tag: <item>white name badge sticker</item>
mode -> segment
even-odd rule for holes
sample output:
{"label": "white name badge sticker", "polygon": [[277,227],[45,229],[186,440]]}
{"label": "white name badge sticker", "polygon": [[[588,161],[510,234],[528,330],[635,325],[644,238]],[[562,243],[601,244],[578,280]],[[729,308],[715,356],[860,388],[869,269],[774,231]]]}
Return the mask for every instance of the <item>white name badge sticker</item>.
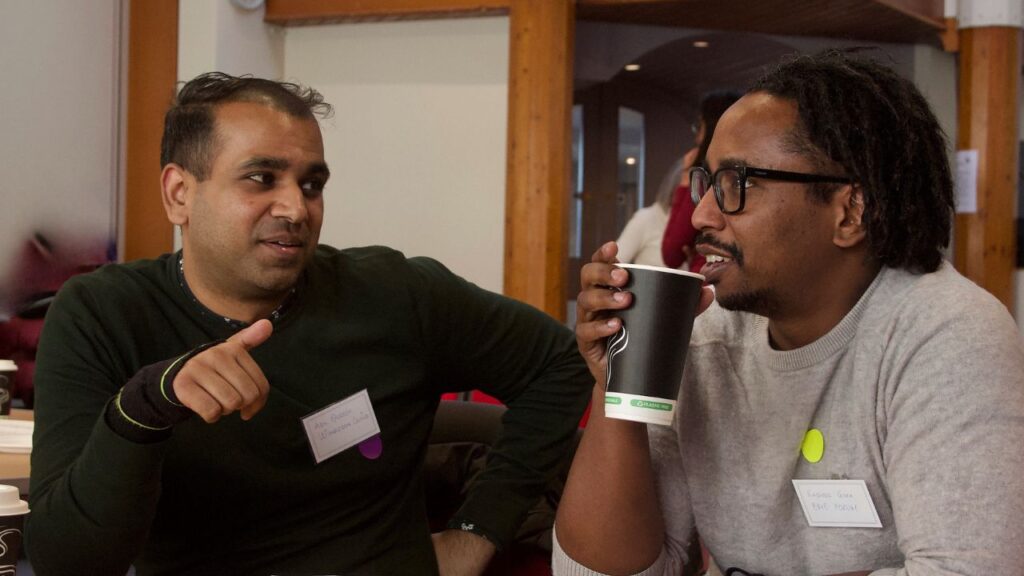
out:
{"label": "white name badge sticker", "polygon": [[311,446],[317,464],[381,432],[367,391],[365,389],[357,393],[302,418],[302,422]]}
{"label": "white name badge sticker", "polygon": [[792,481],[809,525],[815,527],[844,527],[883,528],[864,480],[794,480]]}

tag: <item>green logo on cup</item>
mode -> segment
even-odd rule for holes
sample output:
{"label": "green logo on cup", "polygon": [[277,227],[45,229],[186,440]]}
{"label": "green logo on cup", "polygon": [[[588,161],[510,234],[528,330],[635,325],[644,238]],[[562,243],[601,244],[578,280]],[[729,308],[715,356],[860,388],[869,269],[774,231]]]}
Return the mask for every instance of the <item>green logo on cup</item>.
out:
{"label": "green logo on cup", "polygon": [[606,396],[605,399],[605,404],[613,404],[617,405],[622,403],[622,399],[620,397],[610,396]]}
{"label": "green logo on cup", "polygon": [[668,411],[672,410],[671,404],[641,400],[631,400],[630,405],[640,408],[645,408],[657,410]]}

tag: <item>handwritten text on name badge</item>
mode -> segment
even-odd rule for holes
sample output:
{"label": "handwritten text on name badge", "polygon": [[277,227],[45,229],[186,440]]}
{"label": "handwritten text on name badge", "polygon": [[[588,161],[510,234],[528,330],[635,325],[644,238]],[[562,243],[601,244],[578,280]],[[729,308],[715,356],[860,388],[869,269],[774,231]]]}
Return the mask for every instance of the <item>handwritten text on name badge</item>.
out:
{"label": "handwritten text on name badge", "polygon": [[881,528],[882,526],[864,480],[797,480],[792,481],[809,525],[817,527],[848,527]]}
{"label": "handwritten text on name badge", "polygon": [[365,389],[353,395],[302,418],[302,422],[311,446],[317,464],[381,432],[367,391]]}

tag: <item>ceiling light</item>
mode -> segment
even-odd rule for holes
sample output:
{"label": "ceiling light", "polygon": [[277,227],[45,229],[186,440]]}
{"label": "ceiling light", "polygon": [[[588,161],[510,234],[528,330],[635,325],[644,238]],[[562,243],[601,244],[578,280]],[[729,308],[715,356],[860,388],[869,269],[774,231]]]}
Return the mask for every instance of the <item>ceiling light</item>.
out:
{"label": "ceiling light", "polygon": [[628,64],[623,68],[627,71],[636,71],[640,69],[640,65],[635,63],[630,63],[632,64]]}
{"label": "ceiling light", "polygon": [[635,157],[630,156],[630,157],[625,158],[625,164],[630,165],[630,166],[635,165],[637,161]]}
{"label": "ceiling light", "polygon": [[693,42],[693,46],[697,48],[706,48],[709,46],[709,42],[701,40],[698,40]]}

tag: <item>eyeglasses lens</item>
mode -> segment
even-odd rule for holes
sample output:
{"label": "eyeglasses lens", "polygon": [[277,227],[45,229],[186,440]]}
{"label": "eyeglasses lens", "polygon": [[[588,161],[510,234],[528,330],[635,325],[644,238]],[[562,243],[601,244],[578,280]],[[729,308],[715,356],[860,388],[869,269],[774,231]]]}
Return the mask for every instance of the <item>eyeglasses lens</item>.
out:
{"label": "eyeglasses lens", "polygon": [[710,186],[709,179],[707,172],[702,169],[693,169],[690,173],[690,183],[692,199],[695,205],[699,203],[701,199],[707,192]]}
{"label": "eyeglasses lens", "polygon": [[730,212],[738,210],[740,206],[743,182],[741,175],[738,170],[730,169],[722,169],[717,172],[715,176],[717,190],[720,195],[719,199],[723,212]]}

